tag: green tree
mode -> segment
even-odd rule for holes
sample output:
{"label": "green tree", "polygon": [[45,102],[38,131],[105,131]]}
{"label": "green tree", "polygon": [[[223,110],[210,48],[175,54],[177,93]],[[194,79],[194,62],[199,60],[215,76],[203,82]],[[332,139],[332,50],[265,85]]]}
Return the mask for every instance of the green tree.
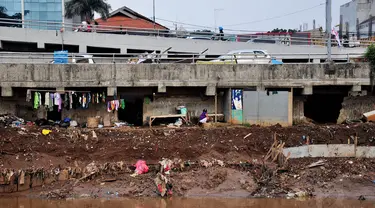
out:
{"label": "green tree", "polygon": [[71,0],[65,3],[65,17],[69,18],[73,18],[73,16],[79,16],[87,21],[90,21],[94,19],[94,12],[99,13],[102,19],[107,19],[109,16],[109,11],[111,10],[111,6],[107,2],[107,0]]}
{"label": "green tree", "polygon": [[375,68],[375,45],[373,44],[371,44],[367,49],[365,54],[365,58],[366,58],[369,64],[370,68],[370,75],[369,73],[370,79],[371,91],[373,95],[374,84]]}

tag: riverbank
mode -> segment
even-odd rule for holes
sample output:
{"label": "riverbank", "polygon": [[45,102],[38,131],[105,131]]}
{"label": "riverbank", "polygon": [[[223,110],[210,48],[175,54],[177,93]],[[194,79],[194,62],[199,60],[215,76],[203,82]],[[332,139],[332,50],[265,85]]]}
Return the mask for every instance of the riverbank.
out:
{"label": "riverbank", "polygon": [[[343,158],[327,159],[323,165],[311,168],[307,167],[312,163],[317,162],[319,158],[290,159],[284,168],[270,162],[263,163],[263,156],[267,153],[273,142],[273,134],[276,133],[278,138],[286,143],[286,147],[301,145],[303,136],[307,136],[316,144],[346,144],[350,136],[357,135],[360,146],[373,145],[371,139],[375,132],[375,125],[369,124],[354,125],[317,126],[311,125],[283,128],[278,126],[268,127],[228,127],[205,129],[195,127],[172,129],[165,128],[149,129],[122,128],[118,129],[74,129],[52,128],[52,133],[45,136],[41,134],[42,129],[36,127],[12,128],[0,128],[0,164],[3,174],[10,170],[16,173],[11,180],[18,179],[16,184],[3,179],[0,192],[2,196],[29,196],[47,198],[66,198],[97,197],[101,198],[116,197],[154,197],[158,196],[154,180],[159,170],[158,161],[166,157],[174,161],[175,168],[168,177],[173,186],[173,196],[258,197],[284,197],[291,193],[303,192],[308,195],[357,198],[362,195],[369,199],[373,195],[375,175],[375,159],[365,159]],[[129,176],[134,172],[133,164],[140,159],[145,160],[150,168],[150,172],[134,177]]]}

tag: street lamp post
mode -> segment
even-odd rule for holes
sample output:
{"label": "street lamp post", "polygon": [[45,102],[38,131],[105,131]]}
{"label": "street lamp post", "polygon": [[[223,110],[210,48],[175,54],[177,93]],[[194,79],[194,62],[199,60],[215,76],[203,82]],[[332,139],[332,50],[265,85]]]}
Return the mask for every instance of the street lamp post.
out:
{"label": "street lamp post", "polygon": [[156,22],[155,13],[155,0],[153,0],[153,26],[155,31],[156,26],[155,23],[156,25],[155,20]]}
{"label": "street lamp post", "polygon": [[332,41],[331,37],[332,23],[332,9],[331,11],[332,5],[332,1],[330,0],[326,0],[326,31],[328,40],[327,43],[327,56],[329,63],[332,59],[331,60],[332,53]]}
{"label": "street lamp post", "polygon": [[215,34],[217,31],[217,14],[215,14],[219,11],[223,11],[225,9],[214,9],[214,20]]}

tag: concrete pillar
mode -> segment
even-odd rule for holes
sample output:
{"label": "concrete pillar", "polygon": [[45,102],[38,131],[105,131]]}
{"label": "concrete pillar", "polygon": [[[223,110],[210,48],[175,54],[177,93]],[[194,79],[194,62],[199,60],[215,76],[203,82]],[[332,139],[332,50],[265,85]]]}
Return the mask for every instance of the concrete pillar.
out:
{"label": "concrete pillar", "polygon": [[304,102],[305,100],[303,96],[298,96],[293,97],[293,123],[296,124],[303,123],[305,121],[304,110]]}
{"label": "concrete pillar", "polygon": [[45,47],[44,43],[42,42],[37,42],[37,48],[40,49],[44,49]]}
{"label": "concrete pillar", "polygon": [[256,91],[258,92],[265,91],[266,90],[264,85],[260,85],[256,87]]}
{"label": "concrete pillar", "polygon": [[4,48],[2,46],[2,41],[0,39],[0,49]]}
{"label": "concrete pillar", "polygon": [[306,86],[303,88],[302,95],[312,95],[313,93],[313,86]]}
{"label": "concrete pillar", "polygon": [[316,64],[320,64],[321,62],[321,60],[319,59],[313,59],[313,63]]}
{"label": "concrete pillar", "polygon": [[4,97],[11,97],[13,96],[13,92],[12,87],[1,87],[1,96]]}
{"label": "concrete pillar", "polygon": [[166,93],[167,92],[166,87],[164,84],[159,84],[158,87],[158,93]]}
{"label": "concrete pillar", "polygon": [[356,92],[361,92],[362,91],[361,86],[362,85],[353,85],[351,89],[351,91]]}
{"label": "concrete pillar", "polygon": [[121,54],[127,54],[127,48],[121,48],[120,51]]}
{"label": "concrete pillar", "polygon": [[117,94],[117,87],[107,87],[107,96],[115,96],[113,95]]}
{"label": "concrete pillar", "polygon": [[56,87],[56,92],[57,92],[61,94],[65,92],[65,88],[63,87],[58,87],[57,89]]}
{"label": "concrete pillar", "polygon": [[87,46],[85,45],[79,45],[79,53],[87,53]]}
{"label": "concrete pillar", "polygon": [[216,86],[214,85],[210,85],[206,87],[206,96],[215,96],[216,94]]}

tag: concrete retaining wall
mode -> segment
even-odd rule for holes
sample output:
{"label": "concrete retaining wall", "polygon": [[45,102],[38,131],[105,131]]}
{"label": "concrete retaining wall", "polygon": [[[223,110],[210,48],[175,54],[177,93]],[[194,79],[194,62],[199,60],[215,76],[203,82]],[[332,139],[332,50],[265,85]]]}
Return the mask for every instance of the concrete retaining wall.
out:
{"label": "concrete retaining wall", "polygon": [[341,144],[331,144],[327,145],[312,145],[297,147],[285,148],[283,151],[286,157],[290,152],[290,158],[317,157],[347,157],[370,158],[375,158],[375,147],[361,147],[353,145]]}
{"label": "concrete retaining wall", "polygon": [[136,65],[114,64],[76,64],[68,65],[46,64],[0,64],[0,83],[1,87],[83,87],[147,87],[151,86],[160,88],[167,87],[191,87],[195,86],[200,87],[214,86],[221,87],[248,87],[252,86],[259,87],[290,87],[301,88],[315,86],[340,85],[350,86],[355,85],[369,85],[369,69],[367,64],[338,64],[334,65],[318,64],[295,64],[273,65],[203,65],[181,64],[144,64]]}

